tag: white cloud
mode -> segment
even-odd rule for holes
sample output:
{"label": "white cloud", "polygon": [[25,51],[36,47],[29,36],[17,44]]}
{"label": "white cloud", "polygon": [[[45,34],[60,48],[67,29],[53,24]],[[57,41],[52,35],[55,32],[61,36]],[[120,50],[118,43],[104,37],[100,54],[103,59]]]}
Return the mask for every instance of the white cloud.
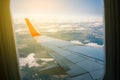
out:
{"label": "white cloud", "polygon": [[19,29],[15,30],[16,33],[19,32],[23,31],[23,29]]}
{"label": "white cloud", "polygon": [[69,42],[76,44],[84,45],[83,44],[83,43],[77,40],[72,40]]}
{"label": "white cloud", "polygon": [[27,63],[29,67],[38,67],[39,65],[36,61],[36,59],[34,57],[35,54],[34,53],[30,53],[27,57],[23,58],[19,58],[19,60],[20,64],[19,62],[20,66],[26,66]]}
{"label": "white cloud", "polygon": [[[47,62],[54,61],[54,59],[52,58],[37,58],[33,57],[35,56],[35,53],[30,53],[27,57],[23,58],[19,58],[19,61],[20,67],[25,66],[28,64],[28,66],[29,68],[34,67],[41,67],[47,64]],[[39,64],[36,62],[40,60],[40,61],[44,61],[40,64]]]}
{"label": "white cloud", "polygon": [[89,43],[91,41],[89,40],[84,40],[85,43]]}
{"label": "white cloud", "polygon": [[103,45],[99,45],[96,43],[86,43],[88,44],[84,44],[88,46],[99,47],[103,47]]}

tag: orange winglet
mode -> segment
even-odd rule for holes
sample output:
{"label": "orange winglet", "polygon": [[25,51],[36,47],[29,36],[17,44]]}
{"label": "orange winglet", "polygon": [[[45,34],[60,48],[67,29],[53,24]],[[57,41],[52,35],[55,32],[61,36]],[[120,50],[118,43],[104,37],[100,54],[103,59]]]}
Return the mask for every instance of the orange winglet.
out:
{"label": "orange winglet", "polygon": [[25,18],[26,24],[27,24],[32,36],[35,37],[36,36],[40,36],[41,35],[35,28],[31,23],[28,18]]}

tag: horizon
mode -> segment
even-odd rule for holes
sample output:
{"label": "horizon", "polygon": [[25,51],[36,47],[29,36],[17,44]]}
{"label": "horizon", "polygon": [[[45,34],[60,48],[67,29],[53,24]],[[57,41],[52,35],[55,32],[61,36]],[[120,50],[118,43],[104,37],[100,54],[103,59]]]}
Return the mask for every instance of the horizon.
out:
{"label": "horizon", "polygon": [[37,1],[31,0],[11,0],[11,5],[10,3],[11,9],[11,13],[13,20],[17,20],[21,21],[25,18],[27,17],[33,20],[42,22],[46,23],[53,22],[57,22],[61,23],[66,22],[90,22],[99,21],[103,21],[104,14],[102,13],[104,13],[103,10],[104,12],[103,0],[43,0],[45,1],[41,0],[35,0]]}

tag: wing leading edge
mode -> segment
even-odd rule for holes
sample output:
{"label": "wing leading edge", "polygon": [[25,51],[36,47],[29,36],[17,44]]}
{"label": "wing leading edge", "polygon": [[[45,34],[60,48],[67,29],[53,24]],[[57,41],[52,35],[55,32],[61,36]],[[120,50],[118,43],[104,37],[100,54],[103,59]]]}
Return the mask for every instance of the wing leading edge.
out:
{"label": "wing leading edge", "polygon": [[[74,44],[67,41],[62,40],[54,38],[49,37],[42,35],[40,37],[40,33],[38,33],[38,31],[32,26],[30,25],[32,25],[28,19],[25,19],[31,33],[34,38],[37,35],[37,38],[35,39],[39,40],[41,45],[47,48],[49,53],[56,61],[66,72],[70,77],[66,77],[66,80],[102,80],[103,75],[104,71],[104,53],[103,55],[104,51],[103,48],[93,47],[83,45],[85,46],[83,46]],[[31,30],[32,28],[32,32]],[[35,33],[35,36],[34,35]]]}

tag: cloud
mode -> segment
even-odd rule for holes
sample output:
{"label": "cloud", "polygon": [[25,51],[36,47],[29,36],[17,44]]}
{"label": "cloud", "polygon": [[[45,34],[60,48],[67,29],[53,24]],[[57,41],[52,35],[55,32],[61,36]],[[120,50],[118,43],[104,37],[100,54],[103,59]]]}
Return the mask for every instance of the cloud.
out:
{"label": "cloud", "polygon": [[23,31],[23,29],[18,29],[14,31],[17,33]]}
{"label": "cloud", "polygon": [[26,66],[27,63],[29,68],[32,67],[38,67],[39,65],[36,61],[36,59],[34,57],[35,54],[34,53],[30,53],[26,58],[19,58],[20,66]]}
{"label": "cloud", "polygon": [[[27,57],[23,58],[19,58],[19,61],[20,67],[25,66],[28,64],[28,66],[29,68],[34,67],[41,67],[45,65],[49,62],[54,61],[54,59],[52,58],[37,58],[33,57],[35,56],[35,53],[30,53]],[[36,62],[39,61],[39,60],[43,63],[39,64]]]}
{"label": "cloud", "polygon": [[84,45],[83,44],[83,43],[77,40],[72,40],[69,42],[76,44]]}
{"label": "cloud", "polygon": [[[71,40],[70,43],[83,45],[95,47],[103,47],[105,45],[99,45],[96,43],[90,43],[84,44],[81,42],[77,40]],[[88,42],[90,42],[89,39]]]}
{"label": "cloud", "polygon": [[99,47],[103,47],[103,45],[99,45],[96,43],[86,43],[88,44],[84,44],[88,46]]}

